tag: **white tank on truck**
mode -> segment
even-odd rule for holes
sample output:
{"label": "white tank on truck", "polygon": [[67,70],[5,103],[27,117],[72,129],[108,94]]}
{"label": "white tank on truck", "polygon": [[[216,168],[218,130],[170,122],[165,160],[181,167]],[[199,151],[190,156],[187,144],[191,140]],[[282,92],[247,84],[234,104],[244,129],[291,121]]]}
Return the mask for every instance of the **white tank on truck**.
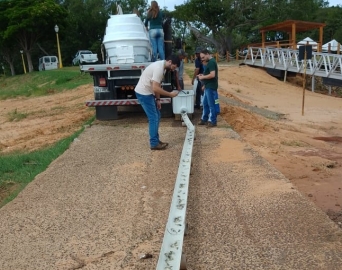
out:
{"label": "white tank on truck", "polygon": [[151,61],[152,49],[148,33],[141,19],[135,14],[124,14],[120,15],[112,15],[108,20],[103,43],[106,53],[106,63],[142,63]]}

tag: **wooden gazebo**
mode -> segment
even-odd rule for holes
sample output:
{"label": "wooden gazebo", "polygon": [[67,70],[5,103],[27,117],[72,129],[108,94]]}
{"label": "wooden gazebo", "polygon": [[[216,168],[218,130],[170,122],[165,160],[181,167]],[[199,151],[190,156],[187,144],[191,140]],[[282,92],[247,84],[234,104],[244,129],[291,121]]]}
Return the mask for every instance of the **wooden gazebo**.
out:
{"label": "wooden gazebo", "polygon": [[322,23],[302,21],[296,20],[287,20],[282,22],[267,26],[261,28],[260,31],[262,35],[262,47],[265,47],[266,43],[265,39],[266,37],[266,32],[271,31],[275,31],[286,32],[289,36],[289,41],[288,46],[293,48],[291,49],[297,49],[296,33],[299,32],[303,32],[314,29],[319,29],[319,39],[317,48],[318,52],[322,50],[323,38],[323,27],[327,25],[323,23]]}

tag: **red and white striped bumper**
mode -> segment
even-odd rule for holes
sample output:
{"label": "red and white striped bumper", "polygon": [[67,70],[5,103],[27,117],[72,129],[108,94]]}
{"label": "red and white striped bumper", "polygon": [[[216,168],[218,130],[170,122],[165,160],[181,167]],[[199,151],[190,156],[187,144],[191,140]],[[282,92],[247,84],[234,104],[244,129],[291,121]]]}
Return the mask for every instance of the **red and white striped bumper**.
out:
{"label": "red and white striped bumper", "polygon": [[[96,100],[86,101],[86,106],[90,107],[101,106],[121,106],[134,105],[138,105],[140,104],[138,100],[139,99],[129,99],[125,100]],[[162,104],[169,103],[171,103],[171,98],[161,98],[160,100]]]}

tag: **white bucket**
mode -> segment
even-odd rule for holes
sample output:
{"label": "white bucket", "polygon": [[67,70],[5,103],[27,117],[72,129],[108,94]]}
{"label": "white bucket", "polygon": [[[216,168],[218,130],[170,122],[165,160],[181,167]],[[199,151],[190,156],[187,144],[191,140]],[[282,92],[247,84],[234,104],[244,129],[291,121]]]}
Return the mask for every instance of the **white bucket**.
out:
{"label": "white bucket", "polygon": [[194,112],[194,91],[192,90],[181,90],[177,96],[173,98],[172,102],[173,112],[175,114],[180,114],[184,112],[190,114]]}

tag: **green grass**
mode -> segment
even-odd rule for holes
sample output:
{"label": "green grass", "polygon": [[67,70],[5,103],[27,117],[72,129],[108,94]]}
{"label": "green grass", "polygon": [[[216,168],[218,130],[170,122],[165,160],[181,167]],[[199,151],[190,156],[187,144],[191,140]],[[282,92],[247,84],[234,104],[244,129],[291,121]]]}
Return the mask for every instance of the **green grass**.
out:
{"label": "green grass", "polygon": [[90,124],[94,119],[94,117],[83,124],[81,129],[69,137],[61,140],[52,146],[47,148],[28,153],[23,153],[19,152],[6,155],[0,155],[0,195],[3,199],[0,203],[0,207],[1,207],[15,198],[25,187],[29,183],[40,173],[46,170],[50,163],[66,151],[75,138],[77,138],[79,134],[83,132],[84,126]]}
{"label": "green grass", "polygon": [[280,142],[282,145],[296,147],[305,147],[306,145],[306,144],[300,141],[290,140],[292,141],[288,140],[290,141],[282,141]]}
{"label": "green grass", "polygon": [[187,66],[184,68],[184,70],[186,73],[190,78],[191,80],[193,77],[195,68],[193,63],[193,67],[189,68],[191,67]]}
{"label": "green grass", "polygon": [[42,96],[76,88],[81,85],[92,83],[92,77],[88,74],[81,74],[79,67],[65,67],[67,68],[45,71],[36,71],[21,75],[3,77],[0,77],[0,100],[11,98],[23,97],[33,97]]}
{"label": "green grass", "polygon": [[29,115],[26,113],[18,113],[17,108],[11,112],[8,113],[8,120],[11,122],[15,121],[19,121],[27,117]]}
{"label": "green grass", "polygon": [[[14,199],[25,187],[29,183],[39,174],[44,171],[48,167],[50,163],[67,150],[74,139],[84,130],[84,126],[92,122],[95,116],[82,125],[78,131],[69,137],[61,140],[52,146],[31,152],[17,152],[9,154],[0,154],[0,207]],[[92,77],[88,74],[81,74],[78,67],[67,67],[62,69],[39,72],[28,73],[23,75],[0,77],[0,100],[11,98],[26,97],[36,97],[55,93],[76,88],[81,85],[92,83]],[[24,119],[29,115],[16,109],[8,113],[7,118],[11,121],[19,121]],[[63,108],[55,105],[52,109],[57,113]]]}

